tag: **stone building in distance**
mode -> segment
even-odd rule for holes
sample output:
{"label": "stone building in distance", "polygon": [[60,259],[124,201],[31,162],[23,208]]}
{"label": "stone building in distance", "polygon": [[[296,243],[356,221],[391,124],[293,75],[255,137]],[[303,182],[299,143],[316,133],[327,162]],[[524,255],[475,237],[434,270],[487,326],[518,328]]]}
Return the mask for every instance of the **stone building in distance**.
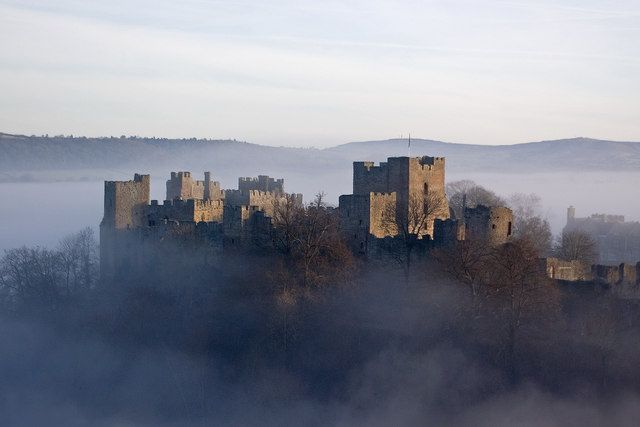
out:
{"label": "stone building in distance", "polygon": [[576,209],[571,205],[567,210],[567,222],[562,232],[574,231],[578,230],[586,233],[593,239],[597,246],[597,250],[599,257],[598,261],[603,264],[616,264],[621,262],[634,263],[640,260],[640,222],[633,222],[625,221],[625,217],[621,215],[595,214],[588,217],[576,217]]}

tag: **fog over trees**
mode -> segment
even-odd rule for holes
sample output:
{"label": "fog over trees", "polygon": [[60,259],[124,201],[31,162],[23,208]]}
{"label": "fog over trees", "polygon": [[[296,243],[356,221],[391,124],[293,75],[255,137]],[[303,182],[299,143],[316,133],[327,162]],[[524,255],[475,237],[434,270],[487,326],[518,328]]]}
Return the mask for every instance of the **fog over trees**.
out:
{"label": "fog over trees", "polygon": [[[164,240],[140,263],[109,283],[98,280],[97,241],[89,229],[67,237],[55,248],[25,247],[6,251],[0,260],[1,329],[3,350],[0,354],[0,410],[7,425],[369,425],[566,425],[633,425],[639,414],[640,318],[636,299],[621,299],[597,285],[571,286],[551,282],[539,268],[538,258],[549,246],[531,238],[532,223],[545,224],[535,195],[517,195],[506,198],[516,213],[517,235],[505,245],[494,247],[469,239],[415,258],[411,263],[381,263],[352,256],[338,231],[337,215],[320,194],[305,207],[283,202],[275,209],[273,230],[257,230],[252,246],[212,258],[178,238]],[[584,241],[563,237],[554,250],[566,256],[589,255]]]}

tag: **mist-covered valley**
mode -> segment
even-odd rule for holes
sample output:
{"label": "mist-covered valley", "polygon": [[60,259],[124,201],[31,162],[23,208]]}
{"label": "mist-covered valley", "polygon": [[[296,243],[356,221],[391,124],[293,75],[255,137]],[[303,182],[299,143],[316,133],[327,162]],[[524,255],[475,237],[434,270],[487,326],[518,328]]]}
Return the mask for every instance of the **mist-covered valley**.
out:
{"label": "mist-covered valley", "polygon": [[[188,147],[166,155],[168,142],[142,159],[135,156],[137,141],[118,141],[119,148],[65,152],[67,163],[59,161],[57,147],[48,162],[41,145],[34,161],[17,155],[12,167],[5,163],[0,188],[0,291],[0,393],[0,423],[13,426],[51,425],[142,426],[264,425],[355,426],[419,425],[486,426],[635,425],[640,413],[640,309],[637,296],[621,298],[608,287],[592,283],[572,284],[549,280],[539,269],[540,253],[521,237],[500,247],[462,245],[415,256],[411,264],[395,252],[390,259],[367,259],[345,247],[333,209],[340,195],[352,193],[352,161],[383,161],[389,156],[410,154],[405,141],[359,143],[324,150],[259,147],[226,141],[223,147]],[[306,205],[297,209],[293,229],[284,220],[275,225],[266,245],[244,250],[225,250],[169,232],[159,240],[115,248],[116,255],[127,260],[113,277],[101,278],[98,227],[104,208],[104,180],[132,180],[134,173],[151,173],[151,199],[163,200],[170,171],[188,170],[199,180],[207,169],[223,188],[237,188],[239,176],[267,175],[285,179],[286,191],[304,193]],[[624,167],[595,160],[617,144],[584,142],[593,154],[541,166],[576,141],[496,148],[462,147],[412,140],[411,155],[446,156],[446,181],[471,180],[507,200],[514,193],[535,193],[541,198],[535,214],[547,220],[556,236],[566,224],[566,207],[575,206],[579,217],[598,212],[626,215],[627,220],[640,220],[639,171],[634,165],[636,143],[622,143],[621,150],[630,156]],[[311,203],[321,190],[327,194],[323,203]]]}

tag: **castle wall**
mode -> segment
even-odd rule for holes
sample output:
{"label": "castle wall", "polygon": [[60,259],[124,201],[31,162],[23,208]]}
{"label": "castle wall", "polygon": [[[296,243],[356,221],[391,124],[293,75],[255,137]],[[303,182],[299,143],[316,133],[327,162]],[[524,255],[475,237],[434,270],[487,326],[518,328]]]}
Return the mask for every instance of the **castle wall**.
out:
{"label": "castle wall", "polygon": [[250,177],[239,177],[238,188],[241,191],[245,191],[256,190],[264,192],[272,192],[280,194],[284,194],[284,179],[275,179],[265,175],[260,175],[256,178]]}
{"label": "castle wall", "polygon": [[512,233],[513,221],[513,214],[511,210],[505,207],[488,207],[483,205],[479,205],[474,208],[467,208],[464,213],[465,219],[465,239],[474,239],[487,241],[490,245],[499,245],[507,242]]}
{"label": "castle wall", "polygon": [[111,227],[115,229],[123,229],[141,226],[144,224],[144,207],[149,203],[150,195],[150,176],[135,174],[133,181],[106,181],[104,195],[104,214],[102,222],[105,226]]}
{"label": "castle wall", "polygon": [[456,242],[465,240],[465,229],[464,224],[456,219],[435,219],[433,235],[434,244],[438,247],[446,247],[455,244]]}
{"label": "castle wall", "polygon": [[129,233],[125,232],[145,225],[145,218],[144,211],[149,202],[150,194],[150,175],[135,174],[133,181],[105,181],[104,194],[104,215],[100,227],[100,249],[101,277],[105,279],[113,276],[116,270],[118,253],[117,248],[129,242]]}
{"label": "castle wall", "polygon": [[353,195],[365,195],[374,192],[389,192],[389,178],[388,173],[389,169],[387,163],[382,162],[379,166],[375,166],[373,162],[353,162]]}
{"label": "castle wall", "polygon": [[210,172],[205,172],[205,180],[202,181],[194,180],[190,172],[184,172],[172,172],[170,178],[166,183],[166,200],[172,200],[179,199],[186,200],[190,199],[207,200],[221,200],[225,194],[220,187],[220,183],[216,181],[210,181]]}
{"label": "castle wall", "polygon": [[620,279],[620,270],[619,266],[601,265],[592,265],[592,274],[595,281],[606,284],[612,285],[618,283]]}
{"label": "castle wall", "polygon": [[581,261],[576,260],[566,261],[551,257],[541,259],[541,268],[550,279],[566,281],[588,281],[592,280],[591,266]]}
{"label": "castle wall", "polygon": [[369,234],[370,208],[369,195],[352,194],[354,195],[340,195],[339,202],[340,227],[346,242],[354,252],[366,253],[368,248]]}
{"label": "castle wall", "polygon": [[151,205],[147,206],[145,211],[147,220],[147,225],[152,226],[158,225],[168,220],[170,221],[211,222],[222,222],[224,202],[223,200],[200,200],[190,199],[186,200],[177,199],[173,200],[165,200],[163,204],[159,205],[157,201],[152,201]]}
{"label": "castle wall", "polygon": [[395,222],[396,193],[375,193],[364,195],[357,194],[339,196],[340,227],[349,245],[357,252],[366,253],[371,243],[371,238],[381,238],[397,235],[398,231]]}

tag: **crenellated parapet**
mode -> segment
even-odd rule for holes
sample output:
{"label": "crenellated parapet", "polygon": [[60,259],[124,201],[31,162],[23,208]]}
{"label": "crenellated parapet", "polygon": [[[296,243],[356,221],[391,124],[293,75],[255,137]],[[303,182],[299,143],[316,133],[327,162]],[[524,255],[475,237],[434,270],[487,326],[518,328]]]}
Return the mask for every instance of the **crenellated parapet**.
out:
{"label": "crenellated parapet", "polygon": [[184,171],[179,172],[171,172],[170,178],[166,183],[166,198],[169,200],[180,199],[185,200],[189,199],[210,200],[219,200],[224,198],[224,192],[221,188],[220,183],[216,181],[211,181],[210,172],[204,172],[204,180],[194,180],[190,172]]}
{"label": "crenellated parapet", "polygon": [[115,229],[124,229],[136,227],[143,225],[144,221],[143,211],[145,206],[149,203],[150,193],[150,175],[135,174],[133,180],[125,181],[105,181],[104,188],[104,214],[102,223],[105,227],[109,227]]}
{"label": "crenellated parapet", "polygon": [[154,226],[167,221],[196,222],[222,222],[224,204],[224,200],[205,200],[189,199],[187,200],[176,199],[172,200],[165,200],[161,206],[157,200],[152,200],[145,212],[148,226]]}
{"label": "crenellated parapet", "polygon": [[284,179],[278,179],[272,178],[266,175],[260,175],[257,177],[240,177],[238,181],[238,189],[242,191],[258,190],[265,192],[272,192],[282,194],[284,193]]}

